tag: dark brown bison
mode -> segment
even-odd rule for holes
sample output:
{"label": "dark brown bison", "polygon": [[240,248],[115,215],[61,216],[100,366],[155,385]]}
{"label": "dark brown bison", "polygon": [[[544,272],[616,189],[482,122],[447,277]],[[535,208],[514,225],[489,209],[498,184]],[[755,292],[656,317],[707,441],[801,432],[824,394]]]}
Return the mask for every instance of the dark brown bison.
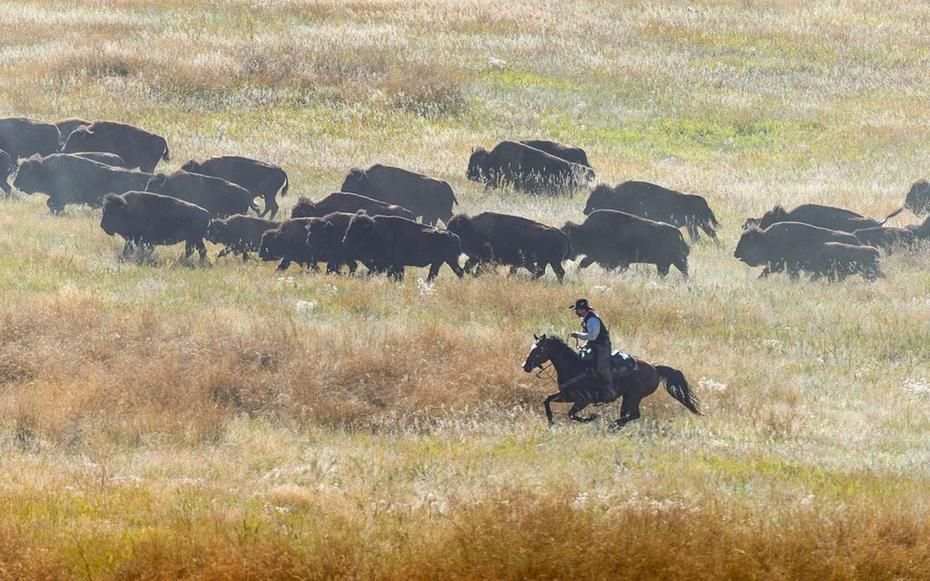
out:
{"label": "dark brown bison", "polygon": [[359,211],[363,211],[373,216],[378,215],[396,216],[413,220],[417,219],[411,211],[395,204],[390,204],[363,195],[344,192],[335,192],[316,203],[305,197],[300,197],[297,203],[292,209],[291,218],[304,217],[320,217],[335,212],[344,212],[353,214]]}
{"label": "dark brown bison", "polygon": [[612,210],[596,210],[590,214],[581,225],[567,221],[562,230],[569,237],[573,259],[580,255],[585,255],[579,266],[580,270],[596,263],[606,269],[625,269],[636,263],[655,264],[660,276],[666,276],[673,265],[684,275],[688,277],[688,258],[690,249],[679,229],[673,226],[626,213]]}
{"label": "dark brown bison", "polygon": [[242,256],[243,261],[247,260],[249,252],[259,252],[263,233],[278,226],[277,222],[243,214],[237,214],[225,219],[217,218],[211,220],[204,237],[210,242],[223,245],[224,249],[217,255],[219,259],[229,254],[238,254]]}
{"label": "dark brown bison", "polygon": [[12,173],[16,166],[11,157],[4,151],[0,148],[0,188],[5,194],[9,195],[11,192],[11,187],[8,182],[9,175]]}
{"label": "dark brown bison", "polygon": [[882,226],[857,230],[853,233],[861,244],[877,248],[889,253],[899,249],[909,249],[914,247],[918,243],[919,239],[914,230],[907,228],[887,227]]}
{"label": "dark brown bison", "polygon": [[460,277],[464,274],[458,263],[461,247],[458,236],[450,232],[394,216],[381,216],[373,217],[360,213],[353,216],[345,233],[344,246],[352,257],[369,264],[397,279],[403,279],[405,266],[421,267],[430,265],[427,280],[433,280],[444,262]]}
{"label": "dark brown bison", "polygon": [[67,204],[85,204],[96,208],[107,193],[119,194],[136,190],[144,190],[151,175],[106,165],[78,156],[67,154],[54,154],[43,158],[35,156],[22,162],[14,182],[14,186],[27,194],[42,193],[49,196],[47,204],[53,214],[59,214]]}
{"label": "dark brown bison", "polygon": [[905,210],[909,210],[917,216],[922,216],[930,212],[930,183],[926,180],[919,180],[912,185],[906,196],[904,205],[890,214],[885,220],[886,222],[899,214]]}
{"label": "dark brown bison", "polygon": [[161,160],[170,161],[168,146],[165,138],[133,126],[114,122],[98,121],[86,126],[78,126],[69,136],[62,151],[68,153],[95,151],[113,153],[120,156],[126,163],[129,168],[138,168],[145,173],[152,173]]}
{"label": "dark brown bison", "polygon": [[103,152],[80,152],[72,154],[73,155],[101,163],[107,165],[126,169],[126,163],[119,155]]}
{"label": "dark brown bison", "polygon": [[574,163],[591,168],[586,153],[583,149],[562,144],[557,142],[546,140],[526,140],[519,142],[565,160]]}
{"label": "dark brown bison", "polygon": [[60,136],[59,143],[59,148],[63,148],[73,130],[78,127],[91,125],[93,122],[78,118],[67,118],[54,122],[54,125],[58,128]]}
{"label": "dark brown bison", "polygon": [[[317,261],[327,263],[327,273],[337,273],[343,265],[348,265],[350,273],[354,273],[357,267],[356,260],[346,247],[344,240],[346,231],[355,214],[343,212],[334,212],[321,217],[312,219],[307,225],[307,233],[306,244],[312,257]],[[378,270],[368,259],[360,258],[368,267],[370,271]]]}
{"label": "dark brown bison", "polygon": [[782,206],[777,205],[760,218],[747,220],[743,227],[756,226],[763,230],[776,223],[783,222],[798,222],[833,230],[851,233],[861,229],[879,227],[881,223],[849,210],[815,204],[803,204],[787,212]]}
{"label": "dark brown bison", "polygon": [[260,258],[264,261],[280,260],[278,270],[286,270],[292,262],[305,267],[314,267],[317,261],[311,252],[306,242],[309,222],[318,218],[296,218],[283,221],[278,224],[276,228],[266,231],[262,235],[259,253]]}
{"label": "dark brown bison", "polygon": [[852,245],[859,245],[858,239],[852,234],[794,222],[778,222],[763,230],[754,226],[748,227],[742,234],[734,254],[736,258],[750,266],[766,265],[760,277],[766,277],[771,273],[786,270],[793,280],[798,278],[800,272],[815,253],[827,242],[836,242]]}
{"label": "dark brown bison", "polygon": [[289,187],[288,176],[281,167],[272,164],[240,156],[222,156],[210,158],[200,162],[192,160],[183,165],[182,169],[186,171],[221,178],[238,185],[251,192],[254,197],[263,197],[265,207],[260,216],[270,215],[271,219],[275,217],[279,209],[276,198],[279,193],[283,198],[287,193]]}
{"label": "dark brown bison", "polygon": [[660,222],[664,222],[680,228],[686,228],[692,241],[700,240],[700,229],[713,239],[717,238],[715,229],[719,224],[706,199],[698,195],[681,193],[655,184],[639,181],[626,181],[613,188],[605,184],[598,185],[589,196],[584,212],[586,215],[598,210],[616,210]]}
{"label": "dark brown bison", "polygon": [[0,149],[5,150],[14,162],[35,155],[46,156],[58,152],[60,146],[59,141],[60,135],[57,127],[52,124],[36,120],[24,118],[2,118],[0,122]]}
{"label": "dark brown bison", "polygon": [[157,245],[171,245],[181,242],[185,242],[185,250],[182,259],[187,260],[196,249],[199,253],[201,262],[207,259],[207,251],[203,241],[210,219],[208,212],[198,206],[167,196],[145,192],[132,191],[120,195],[109,194],[104,197],[101,227],[109,236],[118,234],[126,240],[123,252],[124,257],[128,256],[135,245],[141,251],[146,251]]}
{"label": "dark brown bison", "polygon": [[450,185],[442,180],[395,167],[376,164],[366,169],[352,168],[342,184],[341,191],[359,194],[391,204],[396,204],[411,211],[418,217],[422,217],[423,222],[433,225],[440,221],[446,222],[452,215],[452,206],[458,203]]}
{"label": "dark brown bison", "polygon": [[490,151],[480,147],[474,150],[469,160],[466,176],[469,180],[483,183],[488,187],[500,187],[509,185],[518,190],[536,194],[556,194],[577,189],[584,186],[594,179],[594,174],[590,167],[571,162],[522,143],[503,140]]}
{"label": "dark brown bison", "polygon": [[825,276],[831,281],[843,280],[849,276],[858,274],[869,281],[884,277],[879,265],[880,257],[878,250],[870,246],[853,245],[834,242],[828,242],[821,246],[802,267],[804,271],[811,273],[811,280],[816,280]]}
{"label": "dark brown bison", "polygon": [[484,265],[501,264],[509,266],[514,270],[519,267],[525,267],[538,278],[544,275],[547,265],[551,266],[558,279],[562,280],[565,273],[561,263],[570,255],[569,241],[566,236],[558,229],[521,217],[490,212],[485,212],[472,217],[462,214],[455,215],[448,223],[448,229],[459,237],[463,253],[469,257],[464,268],[468,273],[474,268],[477,275]]}
{"label": "dark brown bison", "polygon": [[258,213],[258,207],[254,204],[252,194],[244,188],[220,178],[179,170],[169,175],[159,174],[152,177],[144,190],[171,196],[200,206],[208,210],[213,217],[225,217],[237,214],[246,214],[250,209]]}

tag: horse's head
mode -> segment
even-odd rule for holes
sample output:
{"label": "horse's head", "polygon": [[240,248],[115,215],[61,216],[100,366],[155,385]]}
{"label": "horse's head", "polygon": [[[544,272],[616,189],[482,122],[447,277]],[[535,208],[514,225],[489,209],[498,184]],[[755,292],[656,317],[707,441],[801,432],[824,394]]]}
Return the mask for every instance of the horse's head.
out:
{"label": "horse's head", "polygon": [[552,353],[551,351],[554,338],[549,338],[544,334],[541,336],[534,335],[535,342],[523,366],[524,371],[528,373],[537,368],[541,368],[543,364],[552,358]]}

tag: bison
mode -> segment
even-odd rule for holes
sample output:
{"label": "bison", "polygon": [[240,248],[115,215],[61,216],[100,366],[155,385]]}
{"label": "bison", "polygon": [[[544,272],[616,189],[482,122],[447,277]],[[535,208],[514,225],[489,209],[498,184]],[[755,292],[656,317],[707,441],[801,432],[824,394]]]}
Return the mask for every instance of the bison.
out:
{"label": "bison", "polygon": [[152,177],[144,190],[170,196],[190,202],[207,209],[213,217],[225,217],[236,214],[245,214],[250,209],[258,213],[258,207],[254,204],[252,194],[240,186],[220,178],[179,170],[169,175],[159,174]]}
{"label": "bison", "polygon": [[104,197],[101,227],[109,236],[118,234],[126,240],[122,257],[128,257],[135,245],[141,251],[146,251],[157,245],[171,245],[181,242],[185,242],[185,250],[181,260],[189,259],[195,249],[199,252],[201,264],[206,261],[207,251],[203,241],[210,219],[209,213],[200,207],[178,199],[148,192],[133,191],[122,194],[109,194]]}
{"label": "bison", "polygon": [[536,194],[548,193],[553,194],[582,187],[594,179],[594,174],[590,167],[574,163],[522,143],[507,141],[501,141],[490,151],[480,147],[474,150],[469,160],[466,176],[469,180],[483,183],[488,187],[499,187],[510,185],[515,189]]}
{"label": "bison", "polygon": [[907,228],[903,228],[879,226],[857,230],[853,233],[856,237],[860,244],[874,247],[890,253],[899,248],[912,248],[917,244],[919,239],[914,230]]}
{"label": "bison", "polygon": [[108,193],[121,194],[129,191],[144,190],[152,175],[109,166],[78,156],[67,154],[54,154],[43,158],[34,156],[26,160],[21,164],[14,182],[15,187],[28,194],[43,193],[49,196],[47,204],[53,214],[61,213],[67,204],[86,204],[94,207],[99,206],[101,200]]}
{"label": "bison", "polygon": [[814,254],[827,242],[837,242],[854,246],[859,245],[858,239],[852,234],[796,222],[778,222],[763,230],[755,226],[750,226],[742,233],[734,254],[736,258],[750,266],[766,265],[759,278],[763,278],[774,272],[779,272],[786,269],[791,279],[797,279],[801,270]]}
{"label": "bison", "polygon": [[9,195],[11,192],[11,187],[8,182],[8,177],[16,167],[16,165],[11,157],[4,150],[0,149],[0,188],[5,194]]}
{"label": "bison", "polygon": [[586,153],[583,149],[562,144],[557,142],[545,140],[526,140],[519,142],[565,160],[574,163],[591,168]]}
{"label": "bison", "polygon": [[[312,219],[307,225],[307,231],[306,244],[312,257],[317,261],[327,262],[327,273],[333,273],[338,272],[342,265],[348,265],[350,273],[354,273],[357,267],[357,262],[351,253],[346,248],[344,238],[349,225],[356,214],[344,212],[334,212],[321,217]],[[379,269],[369,260],[360,256],[361,261],[367,265],[370,271],[375,271]]]}
{"label": "bison", "polygon": [[906,195],[905,201],[904,205],[887,216],[885,222],[896,216],[905,210],[909,210],[917,216],[922,216],[930,212],[930,182],[922,179],[914,183]]}
{"label": "bison", "polygon": [[832,230],[851,233],[862,229],[878,227],[881,223],[849,210],[815,204],[803,204],[787,212],[782,206],[777,205],[760,218],[747,220],[744,224],[744,229],[750,226],[756,226],[763,230],[776,223],[785,222],[798,222]]}
{"label": "bison", "polygon": [[584,211],[586,215],[598,210],[616,210],[660,222],[664,222],[679,228],[686,228],[692,241],[700,240],[700,229],[715,241],[717,237],[715,229],[719,224],[706,199],[698,195],[681,193],[652,183],[639,181],[626,181],[613,188],[605,184],[598,185],[591,193],[587,201]]}
{"label": "bison", "polygon": [[260,248],[263,233],[278,226],[277,222],[243,214],[237,214],[225,219],[217,218],[211,220],[204,237],[212,243],[224,245],[224,249],[220,251],[217,258],[221,258],[229,253],[242,255],[243,261],[247,260],[249,251],[258,252]]}
{"label": "bison", "polygon": [[362,210],[370,215],[398,216],[415,221],[416,217],[410,210],[394,204],[389,204],[363,195],[344,192],[336,192],[315,203],[308,198],[301,196],[291,212],[291,218],[304,217],[320,217],[333,212],[345,212],[353,214]]}
{"label": "bison", "polygon": [[0,149],[5,150],[14,162],[22,158],[27,158],[34,155],[45,156],[58,152],[60,147],[60,134],[58,128],[52,124],[36,120],[24,118],[5,118],[0,120]]}
{"label": "bison", "polygon": [[568,221],[561,229],[569,238],[572,260],[583,254],[584,258],[579,265],[580,270],[596,263],[608,270],[617,268],[624,270],[634,263],[655,264],[660,276],[666,276],[673,265],[686,277],[688,276],[688,258],[690,249],[680,230],[671,225],[613,210],[597,210],[590,213],[581,225]]}
{"label": "bison", "polygon": [[59,143],[59,149],[63,148],[70,134],[77,128],[83,126],[88,126],[92,124],[92,122],[79,118],[67,118],[54,122],[54,125],[58,128],[60,136]]}
{"label": "bison", "polygon": [[361,194],[391,204],[395,204],[408,209],[427,224],[434,225],[439,221],[447,222],[452,215],[452,206],[458,203],[451,186],[443,180],[395,167],[376,164],[366,169],[352,168],[341,186],[341,192]]}
{"label": "bison", "polygon": [[486,264],[502,264],[510,266],[512,271],[519,267],[525,267],[538,278],[544,275],[547,265],[551,266],[558,279],[562,280],[565,273],[561,263],[570,255],[569,239],[558,229],[521,217],[490,212],[485,212],[472,217],[464,214],[455,215],[448,223],[448,229],[459,237],[462,251],[469,257],[464,268],[469,272],[474,268],[477,275]]}
{"label": "bison", "polygon": [[314,267],[317,262],[306,243],[308,225],[313,218],[296,218],[282,221],[273,229],[263,232],[259,252],[260,258],[264,261],[280,260],[278,270],[286,270],[292,262],[307,267]]}
{"label": "bison", "polygon": [[868,281],[872,281],[878,278],[884,278],[884,274],[880,270],[878,250],[870,246],[853,245],[835,242],[828,242],[821,246],[802,267],[804,271],[811,273],[811,280],[816,280],[825,275],[831,281],[841,281],[849,276],[858,274]]}
{"label": "bison", "polygon": [[276,198],[279,193],[283,198],[287,193],[289,187],[288,176],[281,167],[272,164],[240,156],[221,156],[199,161],[192,160],[184,164],[181,169],[190,172],[221,178],[238,185],[252,193],[253,197],[263,197],[265,207],[260,214],[261,218],[269,214],[273,220],[279,209]]}
{"label": "bison", "polygon": [[133,126],[114,122],[98,121],[86,126],[78,126],[69,136],[62,150],[67,153],[94,151],[113,153],[123,158],[130,169],[137,168],[146,173],[152,173],[161,160],[170,161],[168,146],[165,138]]}
{"label": "bison", "polygon": [[372,265],[377,269],[386,271],[390,276],[399,280],[403,278],[405,266],[430,266],[427,280],[433,280],[444,262],[460,277],[465,274],[458,263],[461,247],[459,237],[452,233],[402,218],[391,216],[381,216],[373,217],[363,213],[359,213],[353,216],[345,233],[343,243],[350,256]]}

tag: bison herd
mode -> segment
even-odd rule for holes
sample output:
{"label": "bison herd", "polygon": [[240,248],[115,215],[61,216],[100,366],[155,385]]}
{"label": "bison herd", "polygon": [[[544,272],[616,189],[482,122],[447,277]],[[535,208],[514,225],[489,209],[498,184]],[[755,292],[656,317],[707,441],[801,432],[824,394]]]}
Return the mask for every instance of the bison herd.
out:
{"label": "bison herd", "polygon": [[[68,119],[53,123],[21,118],[0,119],[0,189],[10,194],[9,177],[14,176],[13,186],[25,194],[45,194],[50,212],[60,214],[68,204],[102,208],[101,229],[125,239],[124,255],[183,242],[185,261],[197,250],[202,262],[208,257],[204,240],[223,246],[219,257],[232,253],[248,260],[250,252],[285,269],[293,262],[316,271],[324,263],[327,272],[356,271],[361,264],[370,272],[401,278],[406,267],[428,267],[431,280],[445,264],[459,277],[500,265],[541,277],[549,269],[562,281],[565,261],[579,259],[579,270],[596,263],[606,269],[625,269],[636,263],[652,264],[663,277],[674,267],[687,277],[690,248],[681,230],[695,243],[703,234],[716,241],[719,223],[705,198],[641,181],[626,181],[614,187],[598,183],[589,193],[582,223],[568,222],[558,228],[518,216],[487,212],[475,215],[455,214],[456,195],[448,182],[404,169],[380,164],[349,170],[339,191],[315,202],[301,196],[286,221],[274,221],[279,209],[276,197],[288,194],[288,175],[279,166],[236,155],[189,161],[172,174],[153,173],[160,162],[170,160],[167,139],[136,127],[115,122]],[[734,256],[747,265],[763,267],[762,277],[778,272],[837,280],[856,274],[870,281],[882,276],[879,253],[913,247],[930,237],[930,221],[897,229],[848,210],[817,205],[802,205],[789,211],[780,206],[745,223]],[[551,141],[502,141],[491,149],[475,148],[468,161],[465,177],[491,188],[507,187],[535,194],[569,193],[592,187],[595,175],[584,150]],[[930,184],[920,180],[909,190],[903,206],[888,219],[907,209],[919,215],[930,211]]]}

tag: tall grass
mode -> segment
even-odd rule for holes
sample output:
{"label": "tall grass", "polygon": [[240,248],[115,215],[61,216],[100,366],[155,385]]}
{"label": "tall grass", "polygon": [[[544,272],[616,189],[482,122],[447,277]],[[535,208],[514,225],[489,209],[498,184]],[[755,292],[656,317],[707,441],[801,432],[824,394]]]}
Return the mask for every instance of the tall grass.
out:
{"label": "tall grass", "polygon": [[[463,177],[470,149],[503,138],[553,137],[586,148],[601,180],[645,179],[706,196],[724,225],[720,243],[693,247],[691,280],[636,267],[624,274],[570,268],[565,283],[498,274],[459,281],[447,270],[430,286],[412,269],[404,283],[273,271],[273,265],[222,259],[205,269],[181,266],[176,248],[160,249],[154,266],[119,262],[120,243],[99,230],[99,211],[71,207],[63,217],[50,217],[40,196],[0,200],[0,561],[0,578],[111,578],[462,577],[923,578],[927,576],[928,444],[930,266],[924,253],[887,257],[885,281],[835,284],[762,280],[731,257],[742,221],[779,203],[828,202],[880,217],[899,206],[910,183],[925,175],[930,148],[927,66],[929,11],[921,4],[887,6],[868,2],[682,3],[322,1],[190,3],[72,1],[0,4],[0,114],[114,119],[139,124],[169,137],[174,168],[189,158],[235,153],[271,160],[288,169],[292,194],[318,197],[337,189],[348,168],[378,162],[400,165],[450,180],[464,212],[511,211],[555,225],[580,218],[584,197],[548,199],[483,189]],[[615,434],[606,429],[618,406],[598,409],[605,421],[572,426],[560,409],[556,427],[547,431],[540,402],[555,386],[519,369],[534,333],[568,334],[578,323],[563,307],[584,295],[607,317],[617,347],[684,371],[708,409],[697,419],[662,392],[645,400],[642,420]]]}

